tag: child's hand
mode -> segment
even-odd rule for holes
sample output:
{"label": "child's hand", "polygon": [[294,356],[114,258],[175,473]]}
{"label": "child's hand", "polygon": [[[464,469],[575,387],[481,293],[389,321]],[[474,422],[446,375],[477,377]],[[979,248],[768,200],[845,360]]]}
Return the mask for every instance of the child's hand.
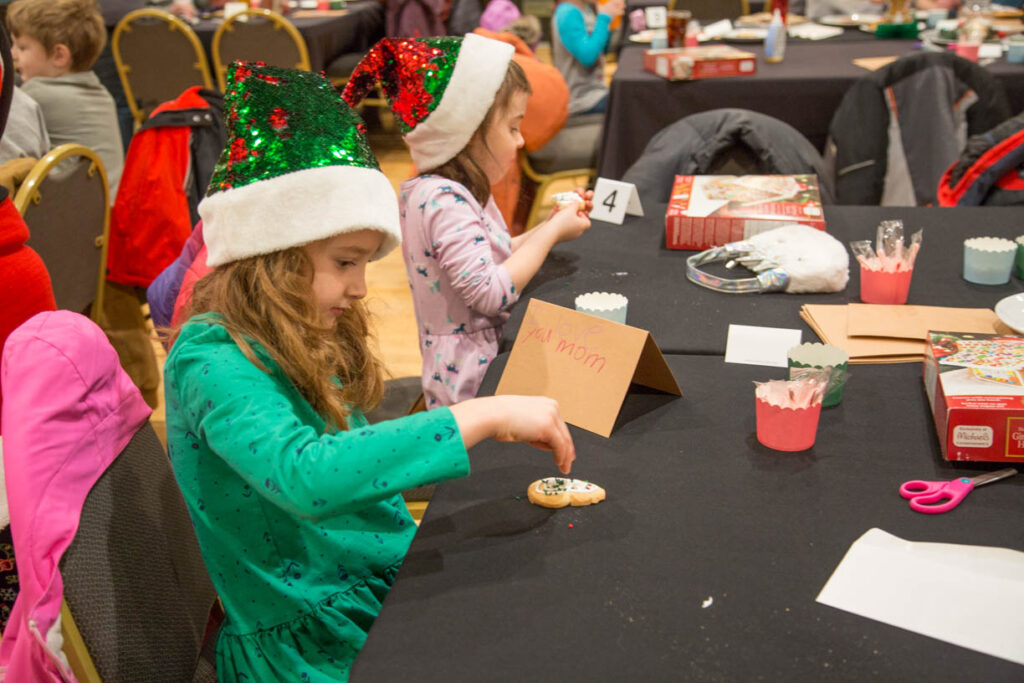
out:
{"label": "child's hand", "polygon": [[472,399],[449,406],[458,426],[465,446],[469,448],[488,437],[504,442],[524,442],[541,449],[552,451],[555,464],[563,474],[568,474],[575,456],[573,441],[566,425],[560,414],[557,402],[547,397],[504,395]]}
{"label": "child's hand", "polygon": [[589,217],[583,210],[579,210],[574,207],[568,207],[557,212],[544,224],[544,228],[553,232],[556,242],[563,242],[575,239],[582,235],[591,225]]}
{"label": "child's hand", "polygon": [[625,0],[608,0],[605,3],[598,6],[598,12],[609,16],[613,18],[621,16],[624,12],[625,8]]}
{"label": "child's hand", "polygon": [[563,474],[568,474],[575,457],[574,445],[568,429],[560,414],[557,401],[543,396],[499,396],[493,398],[502,401],[501,412],[502,417],[494,437],[497,441],[510,442],[524,442],[541,449],[552,451],[555,464]]}

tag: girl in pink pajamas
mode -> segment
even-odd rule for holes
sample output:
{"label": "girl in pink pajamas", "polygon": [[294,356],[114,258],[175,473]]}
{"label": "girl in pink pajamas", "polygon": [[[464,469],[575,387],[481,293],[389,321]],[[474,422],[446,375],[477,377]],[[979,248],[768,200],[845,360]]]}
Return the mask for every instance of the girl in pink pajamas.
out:
{"label": "girl in pink pajamas", "polygon": [[400,209],[404,256],[416,311],[423,362],[422,384],[428,408],[450,405],[474,397],[494,356],[508,311],[555,244],[576,238],[589,228],[590,193],[581,193],[583,206],[561,209],[526,234],[512,238],[490,194],[490,185],[501,180],[517,162],[517,152],[524,144],[519,129],[531,90],[523,71],[512,59],[513,46],[469,33],[463,38],[385,39],[373,47],[350,78],[344,97],[354,105],[378,82],[384,90],[421,175],[401,184]]}

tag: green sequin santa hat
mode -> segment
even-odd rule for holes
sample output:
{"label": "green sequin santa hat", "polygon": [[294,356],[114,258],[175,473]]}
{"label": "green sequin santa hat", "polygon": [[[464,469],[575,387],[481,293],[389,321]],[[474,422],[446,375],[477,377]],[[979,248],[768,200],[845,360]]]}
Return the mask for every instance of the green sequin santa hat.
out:
{"label": "green sequin santa hat", "polygon": [[345,232],[371,228],[385,234],[380,248],[373,258],[383,257],[400,243],[400,223],[396,196],[389,180],[381,171],[367,143],[364,124],[323,75],[254,63],[236,62],[230,67],[225,102],[227,144],[215,168],[205,197],[199,205],[210,267],[321,240]]}
{"label": "green sequin santa hat", "polygon": [[513,45],[467,33],[465,37],[385,38],[372,47],[352,73],[342,97],[354,107],[379,83],[399,124],[417,167],[424,171],[433,169],[455,157],[469,142],[473,134],[484,120],[504,79],[514,52]]}

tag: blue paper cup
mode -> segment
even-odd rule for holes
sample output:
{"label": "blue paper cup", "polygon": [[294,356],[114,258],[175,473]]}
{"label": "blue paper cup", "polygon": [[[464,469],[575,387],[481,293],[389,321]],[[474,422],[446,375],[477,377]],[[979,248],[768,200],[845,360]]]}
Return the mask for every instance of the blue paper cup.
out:
{"label": "blue paper cup", "polygon": [[928,11],[927,15],[926,22],[928,28],[934,28],[939,22],[948,18],[949,12],[947,9],[933,9]]}
{"label": "blue paper cup", "polygon": [[1024,279],[1024,235],[1016,237],[1017,250],[1015,256],[1014,269],[1014,275],[1018,278]]}
{"label": "blue paper cup", "polygon": [[990,285],[999,285],[1009,282],[1018,247],[1016,242],[1008,239],[992,237],[978,237],[964,240],[964,266],[963,275],[964,279],[975,284]]}
{"label": "blue paper cup", "polygon": [[628,302],[628,298],[618,293],[600,292],[592,292],[576,296],[575,307],[577,311],[609,320],[621,324],[625,324]]}
{"label": "blue paper cup", "polygon": [[1008,41],[1008,48],[1006,56],[1007,61],[1013,63],[1024,63],[1024,36],[1017,35],[1015,36],[1011,36]]}

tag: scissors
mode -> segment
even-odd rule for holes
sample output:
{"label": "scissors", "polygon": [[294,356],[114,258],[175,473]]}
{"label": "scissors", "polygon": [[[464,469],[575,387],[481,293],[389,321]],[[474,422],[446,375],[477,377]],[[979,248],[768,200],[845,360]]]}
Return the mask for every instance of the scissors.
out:
{"label": "scissors", "polygon": [[913,480],[903,483],[899,490],[901,496],[909,500],[909,506],[917,512],[933,514],[948,512],[955,507],[976,487],[1006,478],[1017,474],[1016,468],[1008,468],[973,477],[961,477],[948,481],[933,481]]}

